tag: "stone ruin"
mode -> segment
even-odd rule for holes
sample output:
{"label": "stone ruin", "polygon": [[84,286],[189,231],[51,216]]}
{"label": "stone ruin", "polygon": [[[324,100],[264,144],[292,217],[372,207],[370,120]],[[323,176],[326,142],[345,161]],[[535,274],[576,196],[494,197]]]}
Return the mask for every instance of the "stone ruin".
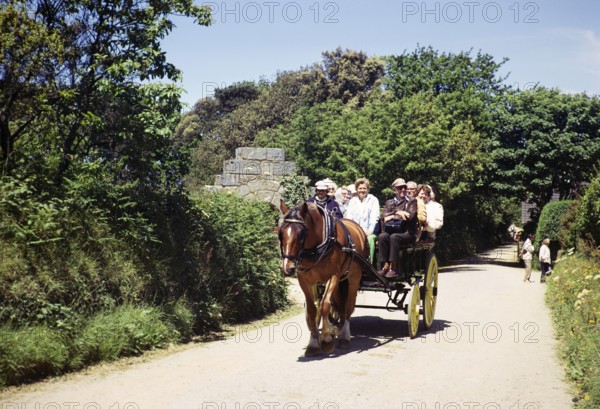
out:
{"label": "stone ruin", "polygon": [[283,177],[296,173],[296,162],[285,161],[285,149],[267,148],[258,148],[242,147],[236,149],[235,159],[225,160],[223,166],[223,173],[215,176],[215,185],[206,187],[211,191],[222,190],[233,192],[244,198],[269,202],[274,208],[279,209],[279,202],[283,192],[280,183]]}

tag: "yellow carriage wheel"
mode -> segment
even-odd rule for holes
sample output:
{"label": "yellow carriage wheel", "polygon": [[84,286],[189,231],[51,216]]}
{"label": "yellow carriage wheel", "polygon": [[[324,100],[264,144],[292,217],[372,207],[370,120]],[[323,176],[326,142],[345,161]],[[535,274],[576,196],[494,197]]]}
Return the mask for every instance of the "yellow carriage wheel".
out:
{"label": "yellow carriage wheel", "polygon": [[413,285],[411,299],[408,311],[408,331],[410,338],[416,337],[418,331],[420,315],[420,302],[421,298],[420,295],[420,291],[418,282]]}
{"label": "yellow carriage wheel", "polygon": [[437,299],[438,285],[438,265],[437,258],[433,253],[428,257],[427,264],[427,269],[425,278],[423,302],[424,328],[429,329],[433,324]]}

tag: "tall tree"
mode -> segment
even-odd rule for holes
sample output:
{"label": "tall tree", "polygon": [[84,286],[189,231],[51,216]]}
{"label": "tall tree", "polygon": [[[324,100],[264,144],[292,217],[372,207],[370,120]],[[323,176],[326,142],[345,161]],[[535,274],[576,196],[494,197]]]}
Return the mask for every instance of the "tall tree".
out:
{"label": "tall tree", "polygon": [[36,20],[29,17],[26,2],[13,2],[3,5],[0,10],[0,157],[4,170],[15,165],[14,144],[25,134],[44,111],[44,105],[51,96],[55,94],[55,66],[63,62],[64,49],[59,33]]}
{"label": "tall tree", "polygon": [[398,99],[420,92],[431,92],[436,95],[471,89],[492,96],[502,93],[506,88],[503,82],[505,78],[498,75],[499,68],[508,60],[504,59],[500,62],[495,62],[493,56],[479,52],[473,57],[470,52],[450,53],[440,53],[431,47],[420,47],[412,52],[405,52],[398,56],[386,57],[386,74],[384,83],[387,89],[391,90]]}
{"label": "tall tree", "polygon": [[359,52],[351,50],[342,51],[341,47],[335,50],[323,52],[323,67],[327,77],[327,89],[329,98],[339,100],[343,103],[359,107],[365,103],[370,92],[379,85],[384,72],[383,62],[379,58],[369,57],[363,52]]}
{"label": "tall tree", "polygon": [[[210,24],[209,8],[195,6],[192,0],[168,0],[107,2],[102,0],[81,1],[37,0],[16,0],[11,10],[18,15],[18,21],[4,19],[1,29],[3,43],[18,30],[19,35],[2,55],[0,73],[3,86],[0,92],[3,105],[1,119],[3,157],[6,170],[18,167],[25,168],[32,157],[45,158],[46,172],[58,184],[72,165],[95,159],[103,160],[119,169],[121,177],[145,175],[145,171],[135,172],[136,166],[142,164],[150,171],[156,163],[165,163],[166,158],[155,155],[155,148],[169,137],[180,109],[179,92],[173,85],[150,83],[153,79],[177,79],[181,73],[166,58],[159,41],[173,29],[172,15],[178,14],[194,18],[200,25]],[[42,56],[25,59],[25,66],[18,69],[22,72],[33,71],[28,75],[15,75],[19,57],[37,50]],[[35,87],[35,101],[39,109],[30,112],[21,108],[32,103],[32,93],[24,92]],[[40,145],[40,128],[46,141]]]}
{"label": "tall tree", "polygon": [[600,162],[600,99],[582,94],[571,95],[562,93],[558,90],[538,87],[531,90],[510,92],[494,112],[498,126],[496,147],[493,152],[496,176],[493,185],[500,191],[537,204],[540,209],[549,201],[554,193],[558,193],[561,199],[567,198],[579,188],[582,182],[590,182]]}

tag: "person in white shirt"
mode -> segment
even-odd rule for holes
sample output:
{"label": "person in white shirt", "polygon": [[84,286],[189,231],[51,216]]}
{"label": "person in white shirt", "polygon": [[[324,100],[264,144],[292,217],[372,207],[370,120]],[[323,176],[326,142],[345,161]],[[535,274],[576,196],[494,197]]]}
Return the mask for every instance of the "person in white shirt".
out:
{"label": "person in white shirt", "polygon": [[374,255],[376,235],[373,232],[380,218],[380,209],[379,200],[373,195],[369,193],[370,187],[370,183],[368,179],[364,178],[360,178],[355,181],[354,185],[358,195],[349,200],[345,217],[354,221],[359,224],[367,236],[370,249],[370,260],[372,263]]}
{"label": "person in white shirt", "polygon": [[417,191],[417,198],[421,199],[425,203],[426,215],[426,220],[422,222],[423,228],[423,232],[421,235],[421,241],[433,241],[436,237],[436,231],[443,227],[444,211],[443,206],[439,203],[432,200],[432,188],[428,185],[420,185]]}
{"label": "person in white shirt", "polygon": [[544,283],[549,272],[551,264],[551,253],[549,248],[550,240],[549,238],[545,238],[542,242],[539,252],[539,259],[541,267],[541,274],[540,283]]}
{"label": "person in white shirt", "polygon": [[529,233],[526,240],[524,243],[522,250],[522,258],[524,262],[525,266],[525,273],[523,281],[528,283],[533,282],[530,278],[531,278],[533,253],[535,249],[533,245],[534,235]]}

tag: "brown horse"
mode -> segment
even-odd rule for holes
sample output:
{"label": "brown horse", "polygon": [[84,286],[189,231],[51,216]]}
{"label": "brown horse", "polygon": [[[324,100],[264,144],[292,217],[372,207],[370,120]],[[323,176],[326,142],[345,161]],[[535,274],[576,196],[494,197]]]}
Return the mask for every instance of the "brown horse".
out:
{"label": "brown horse", "polygon": [[[285,215],[279,230],[282,262],[281,269],[286,277],[297,273],[298,281],[306,299],[306,318],[310,333],[310,340],[306,348],[305,356],[317,355],[323,351],[329,353],[334,349],[336,333],[338,337],[338,348],[349,348],[350,332],[349,319],[354,310],[363,268],[357,253],[364,258],[368,256],[368,247],[365,234],[359,225],[348,219],[336,220],[330,217],[319,207],[312,203],[305,203],[289,211],[282,201],[281,210]],[[318,317],[313,288],[318,283],[325,283],[325,291],[320,303]],[[338,328],[333,328],[328,318],[332,308],[332,301],[340,318]],[[322,320],[322,327],[319,338],[318,322]]]}

